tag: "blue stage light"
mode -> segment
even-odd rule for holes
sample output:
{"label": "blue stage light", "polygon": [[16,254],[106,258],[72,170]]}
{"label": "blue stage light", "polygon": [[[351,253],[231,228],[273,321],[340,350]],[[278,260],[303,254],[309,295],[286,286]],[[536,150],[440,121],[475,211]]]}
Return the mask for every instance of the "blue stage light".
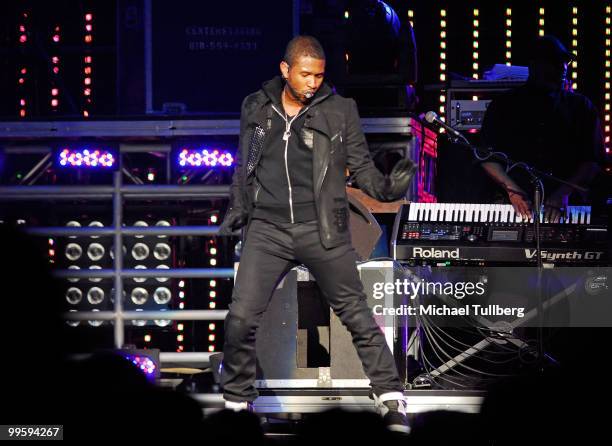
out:
{"label": "blue stage light", "polygon": [[92,168],[111,169],[117,166],[117,155],[106,148],[91,145],[89,146],[80,148],[64,147],[60,147],[58,151],[57,160],[60,166],[79,168]]}
{"label": "blue stage light", "polygon": [[229,167],[233,165],[234,161],[233,155],[228,151],[213,149],[193,149],[183,148],[178,151],[178,164],[182,167]]}

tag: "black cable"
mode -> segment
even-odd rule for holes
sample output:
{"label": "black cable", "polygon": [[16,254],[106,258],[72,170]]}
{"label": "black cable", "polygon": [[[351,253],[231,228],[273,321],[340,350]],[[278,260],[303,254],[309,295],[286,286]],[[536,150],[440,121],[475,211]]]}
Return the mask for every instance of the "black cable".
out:
{"label": "black cable", "polygon": [[[459,361],[455,360],[455,357],[451,357],[444,349],[440,347],[436,340],[435,341],[434,333],[430,333],[432,340],[441,353],[449,359],[443,363],[447,363],[452,361],[453,365],[451,368],[455,367],[461,367],[472,372],[487,376],[504,377],[509,376],[507,375],[492,373],[466,365],[463,361]],[[464,351],[460,352],[468,357],[466,359],[472,358],[477,359],[485,359],[483,358],[479,358],[475,355],[482,352],[482,350],[478,350],[473,354],[469,354]],[[461,373],[457,371],[459,375],[466,376]],[[443,359],[438,356],[440,360],[444,361]]]}

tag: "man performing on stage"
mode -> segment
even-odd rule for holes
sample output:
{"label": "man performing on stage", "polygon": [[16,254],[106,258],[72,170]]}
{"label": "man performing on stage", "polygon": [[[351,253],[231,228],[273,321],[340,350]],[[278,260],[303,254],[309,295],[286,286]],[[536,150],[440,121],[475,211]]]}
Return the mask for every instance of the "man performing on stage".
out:
{"label": "man performing on stage", "polygon": [[[532,46],[529,67],[529,76],[526,84],[497,98],[491,102],[484,118],[482,129],[483,139],[487,145],[497,151],[506,152],[513,160],[525,162],[542,171],[551,173],[557,177],[583,187],[588,187],[598,171],[597,163],[603,154],[603,137],[597,112],[588,98],[565,89],[568,65],[574,57],[554,36],[544,36],[536,40]],[[529,176],[523,169],[517,168],[508,173],[502,164],[493,161],[481,164],[487,172],[504,190],[516,211],[528,216],[531,211],[531,200],[533,188]],[[556,221],[566,207],[570,194],[575,204],[588,201],[588,197],[583,197],[569,186],[544,179],[544,200],[546,214],[550,221]]]}
{"label": "man performing on stage", "polygon": [[349,210],[345,187],[345,168],[354,174],[361,190],[381,201],[394,201],[404,196],[416,166],[409,160],[400,160],[387,178],[373,164],[361,127],[355,101],[338,96],[324,80],[325,56],[320,43],[313,37],[299,36],[289,42],[280,69],[282,75],[264,83],[262,89],[246,97],[242,105],[239,149],[231,191],[231,203],[218,233],[227,235],[246,225],[245,241],[228,315],[225,322],[225,337],[222,382],[227,409],[248,409],[258,395],[254,382],[256,375],[255,333],[277,284],[291,268],[303,263],[314,276],[328,303],[349,331],[373,389],[376,404],[390,429],[407,432],[406,405],[393,357],[369,309],[356,266],[357,256],[352,246],[349,231]]}

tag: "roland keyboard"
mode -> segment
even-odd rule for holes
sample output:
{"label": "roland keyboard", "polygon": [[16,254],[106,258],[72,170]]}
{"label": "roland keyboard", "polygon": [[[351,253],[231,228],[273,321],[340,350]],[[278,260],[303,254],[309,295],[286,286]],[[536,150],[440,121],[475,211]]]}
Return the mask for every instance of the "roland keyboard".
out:
{"label": "roland keyboard", "polygon": [[[396,217],[392,241],[393,257],[398,261],[411,264],[434,264],[528,265],[537,263],[533,219],[525,219],[514,211],[512,205],[496,204],[442,203],[411,203],[402,206]],[[558,223],[547,222],[544,213],[540,214],[541,254],[544,262],[560,265],[606,265],[609,258],[609,237],[607,225],[591,224],[591,208],[587,206],[569,206]]]}

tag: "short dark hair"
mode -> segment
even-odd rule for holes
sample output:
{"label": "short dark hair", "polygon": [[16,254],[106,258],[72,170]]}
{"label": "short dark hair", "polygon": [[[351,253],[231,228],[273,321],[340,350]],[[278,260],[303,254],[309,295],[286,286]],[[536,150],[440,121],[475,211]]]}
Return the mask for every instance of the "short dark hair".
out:
{"label": "short dark hair", "polygon": [[298,57],[307,56],[317,59],[325,60],[325,53],[319,41],[315,37],[304,35],[300,35],[293,38],[287,45],[283,60],[290,65],[292,65]]}

